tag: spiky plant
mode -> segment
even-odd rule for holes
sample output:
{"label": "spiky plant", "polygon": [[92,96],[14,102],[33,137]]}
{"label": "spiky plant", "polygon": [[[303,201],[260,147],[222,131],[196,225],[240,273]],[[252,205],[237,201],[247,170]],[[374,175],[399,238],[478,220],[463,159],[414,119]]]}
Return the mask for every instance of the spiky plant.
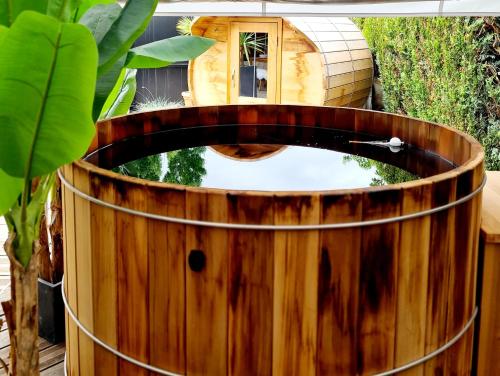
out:
{"label": "spiky plant", "polygon": [[163,97],[151,97],[153,98],[148,98],[143,101],[136,104],[134,108],[135,112],[140,112],[157,110],[183,107],[182,102],[176,101],[172,101],[167,98]]}
{"label": "spiky plant", "polygon": [[176,29],[177,31],[180,35],[192,35],[191,28],[194,22],[195,17],[185,16],[179,19],[176,25]]}
{"label": "spiky plant", "polygon": [[239,39],[240,50],[246,59],[249,65],[250,63],[250,54],[254,51],[258,53],[265,53],[265,36],[257,36],[257,34],[252,32],[245,32],[240,34]]}

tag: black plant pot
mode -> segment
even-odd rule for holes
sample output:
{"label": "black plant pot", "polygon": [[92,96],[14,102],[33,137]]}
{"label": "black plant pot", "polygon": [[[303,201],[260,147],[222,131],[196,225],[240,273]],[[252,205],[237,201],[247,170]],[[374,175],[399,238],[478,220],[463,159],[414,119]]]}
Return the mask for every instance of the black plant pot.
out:
{"label": "black plant pot", "polygon": [[258,82],[256,78],[254,79],[255,70],[255,66],[240,66],[240,96],[249,97],[254,97],[254,93],[256,93],[257,83]]}
{"label": "black plant pot", "polygon": [[64,306],[61,293],[61,282],[53,284],[39,278],[38,282],[39,326],[39,336],[54,344],[64,341],[65,337],[65,323]]}

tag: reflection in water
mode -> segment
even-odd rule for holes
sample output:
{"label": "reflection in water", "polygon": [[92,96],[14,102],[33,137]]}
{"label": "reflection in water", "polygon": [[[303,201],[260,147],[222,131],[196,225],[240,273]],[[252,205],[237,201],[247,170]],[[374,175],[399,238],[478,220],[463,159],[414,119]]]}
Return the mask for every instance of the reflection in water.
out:
{"label": "reflection in water", "polygon": [[285,150],[287,146],[285,145],[261,144],[241,144],[237,145],[213,145],[209,148],[224,156],[229,158],[233,158],[237,160],[244,161],[242,160],[255,161],[265,159],[277,154]]}
{"label": "reflection in water", "polygon": [[141,159],[129,162],[119,166],[112,170],[123,175],[135,177],[148,180],[156,181],[160,181],[162,174],[161,154],[157,154],[159,155],[154,155],[145,157]]}
{"label": "reflection in water", "polygon": [[[249,159],[246,154],[239,158],[233,153],[224,154],[211,148],[199,147],[183,149],[167,153],[168,164],[166,175],[153,180],[185,185],[227,189],[276,191],[281,190],[322,190],[342,188],[356,188],[371,185],[380,185],[419,178],[396,167],[365,158],[353,156],[332,150],[299,146],[279,147],[272,145],[281,152],[269,153],[265,158]],[[234,152],[236,150],[263,150],[259,145],[225,145],[221,150]],[[124,171],[124,166],[143,166],[153,158],[150,156],[118,167],[118,172]],[[128,175],[140,169],[127,167]],[[392,171],[393,175],[381,175],[380,171]],[[149,174],[153,179],[159,174]],[[158,171],[157,165],[150,170]],[[160,159],[153,159],[156,163]],[[145,177],[144,173],[139,177]]]}
{"label": "reflection in water", "polygon": [[352,155],[348,155],[343,157],[343,162],[346,163],[357,162],[357,163],[361,169],[375,171],[376,176],[373,176],[370,186],[381,186],[383,185],[400,183],[418,179],[419,177],[409,172],[391,165],[378,161],[372,160],[364,157]]}
{"label": "reflection in water", "polygon": [[279,191],[297,190],[304,191],[367,187],[371,185],[391,184],[435,175],[453,169],[454,165],[432,153],[405,144],[398,153],[393,153],[389,148],[363,143],[353,143],[352,141],[373,141],[373,136],[325,128],[278,125],[225,125],[221,126],[201,126],[171,129],[144,136],[132,137],[101,148],[88,155],[85,160],[98,166],[128,175],[146,179],[185,185],[225,189]]}
{"label": "reflection in water", "polygon": [[200,186],[203,178],[207,174],[204,166],[205,162],[202,155],[206,149],[205,147],[196,147],[175,151],[167,152],[168,164],[168,169],[163,181],[170,183],[192,186]]}
{"label": "reflection in water", "polygon": [[[206,174],[204,166],[204,160],[202,156],[205,150],[205,147],[192,148],[149,156],[123,164],[113,169],[112,171],[125,175],[153,181],[160,181],[191,186],[200,186],[203,178]],[[168,162],[166,175],[162,173],[162,156],[166,153]]]}

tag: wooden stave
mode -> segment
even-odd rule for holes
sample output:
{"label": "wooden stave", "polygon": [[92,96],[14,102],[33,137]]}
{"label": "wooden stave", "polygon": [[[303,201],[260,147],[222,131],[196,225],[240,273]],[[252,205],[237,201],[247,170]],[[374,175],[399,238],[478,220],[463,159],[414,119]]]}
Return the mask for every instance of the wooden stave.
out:
{"label": "wooden stave", "polygon": [[478,333],[476,340],[474,371],[479,375],[496,374],[500,373],[500,364],[496,362],[499,346],[498,336],[500,325],[497,314],[500,301],[499,297],[500,275],[500,228],[498,215],[500,202],[498,198],[500,194],[500,171],[487,171],[488,182],[484,189],[482,198],[483,206],[481,222],[479,255],[480,262],[478,284],[478,302],[480,300],[481,312],[478,324],[477,322]]}
{"label": "wooden stave", "polygon": [[[178,215],[182,213],[184,204],[184,212],[188,218],[193,215],[186,209],[186,202],[205,202],[201,207],[205,207],[207,203],[213,201],[222,203],[223,208],[226,201],[226,208],[223,213],[205,213],[198,210],[196,219],[207,220],[227,220],[233,223],[239,223],[240,219],[232,207],[253,207],[256,212],[265,212],[267,208],[271,207],[276,208],[280,206],[279,202],[290,202],[290,200],[299,200],[295,202],[304,202],[311,199],[309,195],[295,192],[291,193],[283,192],[272,194],[260,192],[241,192],[235,191],[227,193],[221,190],[183,187],[147,182],[129,177],[119,176],[109,171],[103,170],[95,167],[86,162],[80,161],[70,166],[65,167],[65,176],[69,175],[68,169],[72,169],[73,173],[88,177],[87,181],[74,181],[76,187],[82,190],[88,189],[89,185],[95,190],[102,184],[102,186],[113,186],[113,191],[107,194],[114,203],[126,203],[127,207],[139,209],[130,198],[130,192],[146,187],[147,195],[147,205],[141,204],[143,211],[145,206],[154,213],[161,214],[169,214],[162,211],[156,203],[155,198],[159,195],[173,195],[178,197],[182,197],[181,202],[178,206],[180,208],[173,211]],[[155,116],[162,117],[166,123],[174,124],[180,119],[186,120],[186,126],[194,126],[198,123],[216,124],[220,118],[224,119],[228,123],[236,121],[252,123],[264,120],[268,121],[272,118],[290,122],[304,123],[310,125],[314,125],[326,119],[350,119],[353,127],[359,131],[366,130],[365,120],[369,119],[376,121],[382,131],[389,135],[393,134],[394,128],[399,126],[406,127],[414,120],[418,124],[426,124],[427,131],[424,133],[428,135],[432,134],[430,141],[422,138],[421,132],[408,132],[408,137],[412,137],[416,140],[426,142],[431,145],[439,146],[436,142],[442,134],[453,130],[445,128],[434,133],[434,126],[429,123],[424,123],[418,120],[400,117],[382,113],[377,113],[369,111],[363,111],[360,115],[358,110],[289,106],[265,106],[266,108],[251,106],[229,106],[222,108],[213,107],[194,109],[170,110],[166,113],[172,111],[171,116],[165,117],[165,113],[152,112],[144,114],[132,115],[136,121],[128,122],[137,126],[141,123],[141,132],[149,133],[158,129],[159,123]],[[453,132],[471,142],[469,157],[462,157],[461,160],[465,160],[462,166],[446,173],[418,181],[389,186],[378,188],[369,188],[353,190],[322,192],[312,195],[316,197],[317,204],[313,206],[320,210],[314,215],[318,223],[325,207],[325,200],[340,202],[347,200],[358,203],[363,201],[369,199],[373,206],[371,210],[372,214],[366,213],[360,212],[362,218],[371,218],[379,216],[380,211],[387,208],[380,205],[380,197],[390,197],[395,194],[408,196],[415,195],[418,197],[418,192],[424,190],[434,197],[441,188],[438,187],[457,181],[467,174],[473,176],[472,183],[469,190],[477,188],[481,182],[483,173],[482,158],[482,152],[480,146],[469,137],[457,132]],[[218,372],[224,368],[219,361],[218,368],[210,368],[212,366],[201,359],[201,364],[191,360],[195,358],[194,354],[205,353],[199,350],[194,344],[191,350],[187,343],[186,352],[183,357],[179,354],[179,359],[170,364],[161,364],[152,362],[152,364],[165,367],[170,370],[176,370],[180,372],[187,369],[189,374]],[[468,319],[472,313],[475,292],[471,292],[468,297],[468,301],[464,303],[463,316],[458,319],[453,328],[445,328],[442,335],[442,338],[438,338],[432,346],[426,346],[423,352],[421,343],[419,349],[411,360],[433,350],[442,344],[456,333],[456,327],[462,327]],[[98,139],[105,140],[102,142],[108,143],[112,141],[113,137],[125,137],[134,134],[141,134],[137,130],[130,129],[126,136],[124,136],[123,121],[124,118],[116,118],[109,121],[101,123],[99,128],[109,131],[117,127],[120,131],[110,137],[109,133],[101,131],[98,134]],[[401,365],[404,361],[396,359],[386,359],[387,363],[379,364],[377,354],[371,356],[372,360],[372,365],[365,363],[370,361],[370,356],[368,353],[361,369],[359,364],[356,365],[356,370],[360,373],[377,370],[379,371]],[[386,228],[382,226],[375,226],[370,229],[357,229],[322,231],[318,232],[315,244],[321,244],[325,236],[338,236],[333,234],[337,234],[341,231],[358,231],[364,234],[372,234],[371,238],[379,239],[386,232]],[[222,283],[226,292],[218,299],[222,302],[225,300],[229,301],[232,295],[229,280],[234,280],[234,276],[229,276],[228,274],[234,263],[231,258],[226,257],[227,269],[220,277],[216,277],[215,281],[215,285]],[[303,365],[312,364],[328,374],[328,365],[322,364],[322,360],[332,355],[325,352],[323,357],[316,359],[316,351],[312,351],[314,356],[306,357],[304,361],[297,364],[298,369],[313,369]],[[190,230],[196,234],[195,238],[209,239],[204,242],[202,239],[200,244],[213,244],[213,240],[211,240],[210,230],[203,230],[187,227],[194,227],[180,225],[181,229],[176,231],[181,233],[181,237],[186,237]],[[429,364],[434,364],[436,368],[451,367],[454,359],[452,354],[456,346]],[[311,343],[311,341],[318,343],[319,340],[317,328],[315,333],[313,330],[312,337],[300,338],[296,339],[297,343],[298,349],[304,349],[303,344]],[[357,353],[364,348],[370,349],[374,344],[381,343],[379,339],[369,339],[359,344],[359,340],[356,336],[358,342],[355,348]],[[447,214],[456,210],[454,207],[442,213],[434,214],[428,218],[419,219],[414,221],[433,221],[440,216],[447,216]],[[318,246],[318,253],[313,257],[317,260],[317,264],[310,270],[318,275],[322,264],[321,253]],[[231,243],[235,237],[235,231],[231,230],[221,230],[224,241]],[[110,354],[96,345],[92,350],[96,359],[99,357],[106,357],[110,358]],[[476,214],[475,221],[477,222],[479,208],[477,198],[464,205],[471,206],[470,212]],[[272,365],[274,373],[278,374],[292,370],[283,368],[288,362],[283,362]],[[228,317],[238,311],[239,307],[237,298],[237,303],[226,307],[226,313],[220,317]],[[131,369],[130,365],[120,361],[120,372],[125,374],[129,373],[134,373],[137,369]],[[396,311],[397,298],[392,291],[388,307],[390,312]],[[472,337],[468,336],[461,350],[457,350],[459,354],[463,354],[470,350]],[[106,209],[98,208],[95,204],[90,204],[91,218],[97,217],[101,210],[109,211],[111,209]],[[233,370],[233,374],[240,373],[242,364],[240,360],[239,367],[237,362],[235,363],[229,362],[228,369]],[[402,252],[399,248],[399,242],[396,238],[391,244],[393,254],[397,256]],[[474,289],[475,271],[473,266],[468,276],[469,288]],[[397,355],[397,348],[394,347],[395,338],[388,342],[383,342],[388,348],[388,353],[393,352]],[[355,312],[354,317],[358,317],[351,324],[356,330],[360,330],[359,326],[365,322],[359,318],[359,313]],[[307,223],[310,219],[300,216],[290,219],[290,223]],[[105,321],[107,317],[103,318],[102,314],[94,309],[93,316],[96,323]],[[224,329],[225,333],[232,333],[238,328],[232,329],[232,323],[236,321],[231,321],[222,325]],[[75,215],[75,224],[76,228],[81,228],[82,223],[89,221],[88,216],[82,219]],[[393,225],[396,232],[404,233],[403,226],[407,225],[407,221]],[[246,365],[253,364],[263,365],[262,354],[258,354],[254,360],[256,363],[250,362]],[[471,264],[476,256],[474,252],[474,242],[477,240],[472,240],[470,247],[466,248],[471,251]],[[69,347],[68,366],[74,366],[72,350],[72,346]],[[400,206],[405,204],[404,200],[400,203],[396,203],[396,210],[394,214],[401,212],[408,213]],[[442,302],[448,304],[451,300],[446,289],[443,293]],[[95,259],[100,258],[100,253],[92,249],[93,266],[97,265]],[[271,287],[269,281],[263,285],[267,287],[258,291],[267,291],[276,287],[276,280]],[[439,204],[447,203],[454,198],[453,194],[448,197],[441,197]],[[146,222],[147,229],[151,226],[164,226],[156,223],[156,221],[148,219]],[[425,320],[428,322],[427,327],[435,324],[436,319],[431,315]],[[411,371],[417,374],[427,374],[430,370],[423,372],[424,366]],[[267,218],[275,223],[281,221],[276,213]],[[76,294],[79,301],[83,293],[88,294],[88,287],[83,286],[84,291],[81,294],[79,288]],[[294,204],[290,210],[303,210],[304,204]],[[237,358],[237,346],[232,346],[226,341],[228,350],[236,353]],[[315,304],[319,307],[324,305],[322,297],[318,297]],[[369,247],[363,251],[363,247],[360,243],[357,248],[360,252],[364,252],[369,255]],[[419,210],[432,207],[430,198],[428,205],[420,205]],[[375,327],[369,327],[368,332],[379,330],[374,320]],[[272,355],[277,356],[278,347],[274,345]],[[251,220],[251,218],[246,218],[249,223],[259,223],[259,220]],[[354,366],[344,359],[343,365],[352,367]],[[277,251],[276,244],[269,249],[273,253]],[[96,277],[96,268],[94,266],[92,270],[94,281]],[[78,369],[82,372],[82,357],[80,354],[80,364]],[[214,344],[205,344],[206,351],[211,348]],[[146,352],[151,351],[150,343],[146,344]],[[96,241],[92,237],[96,228],[94,227],[91,233],[92,242]],[[99,368],[99,363],[95,361],[96,373]],[[195,114],[201,121],[194,121],[193,117]],[[142,359],[149,362],[150,354]],[[336,205],[329,207],[329,210],[336,210]],[[80,340],[80,348],[87,345]],[[243,259],[243,265],[248,265],[248,260]],[[68,194],[67,189],[64,190],[70,199],[73,194]],[[337,285],[329,285],[330,291]],[[240,280],[245,277],[240,275],[236,280]],[[269,354],[264,359],[273,359]],[[226,359],[229,355],[223,355],[221,359]],[[454,152],[449,154],[458,159]],[[396,270],[399,261],[393,265]],[[210,249],[216,250],[215,245],[212,245]],[[185,274],[192,273],[186,268]],[[80,332],[77,336],[81,337],[85,335]],[[200,242],[196,241],[192,246],[194,247]],[[152,261],[147,261],[148,265],[152,266]],[[299,298],[291,297],[292,302]],[[462,196],[468,192],[459,192]],[[395,120],[395,125],[388,120]],[[187,309],[186,302],[184,302],[184,309]],[[461,367],[468,367],[467,362]],[[333,365],[335,370],[340,365]],[[129,355],[136,356],[137,354],[129,353]],[[338,207],[345,207],[345,203]],[[327,288],[323,282],[323,289]],[[337,221],[346,221],[338,218]],[[366,299],[358,296],[357,299]],[[247,303],[246,310],[250,309]],[[120,215],[115,213],[115,218]],[[132,218],[133,223],[137,218]],[[145,118],[150,118],[146,121],[143,121]],[[317,281],[321,284],[321,278]],[[147,295],[151,297],[151,291]],[[476,236],[474,231],[472,237]],[[70,331],[70,342],[72,336]],[[78,197],[73,200],[80,200]],[[237,110],[237,115],[233,112]],[[75,299],[74,295],[70,299]],[[396,330],[392,328],[392,333]],[[94,302],[94,307],[97,303],[98,302]],[[407,212],[413,212],[411,209]],[[350,216],[347,218],[356,218]],[[325,223],[331,223],[326,220]],[[438,233],[433,236],[439,236]],[[337,254],[337,257],[343,256]],[[221,270],[216,273],[222,273]],[[312,323],[315,320],[310,319]],[[188,341],[189,337],[184,339]],[[457,371],[462,371],[465,369],[461,369]],[[94,147],[98,144],[94,143]],[[193,333],[197,333],[196,329]],[[191,114],[191,117],[186,115]],[[181,323],[180,326],[185,325]],[[361,326],[361,333],[363,329]],[[426,367],[429,368],[427,363]]]}

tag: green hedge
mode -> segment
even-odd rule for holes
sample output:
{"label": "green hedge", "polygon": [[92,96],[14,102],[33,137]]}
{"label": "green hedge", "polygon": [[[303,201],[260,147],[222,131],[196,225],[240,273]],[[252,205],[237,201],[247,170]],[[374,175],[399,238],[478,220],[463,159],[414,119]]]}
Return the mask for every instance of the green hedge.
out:
{"label": "green hedge", "polygon": [[376,58],[383,87],[385,111],[403,113],[420,118],[446,124],[467,132],[477,138],[485,146],[487,170],[500,170],[500,18],[465,18],[461,17],[439,18],[369,18],[356,20]]}

